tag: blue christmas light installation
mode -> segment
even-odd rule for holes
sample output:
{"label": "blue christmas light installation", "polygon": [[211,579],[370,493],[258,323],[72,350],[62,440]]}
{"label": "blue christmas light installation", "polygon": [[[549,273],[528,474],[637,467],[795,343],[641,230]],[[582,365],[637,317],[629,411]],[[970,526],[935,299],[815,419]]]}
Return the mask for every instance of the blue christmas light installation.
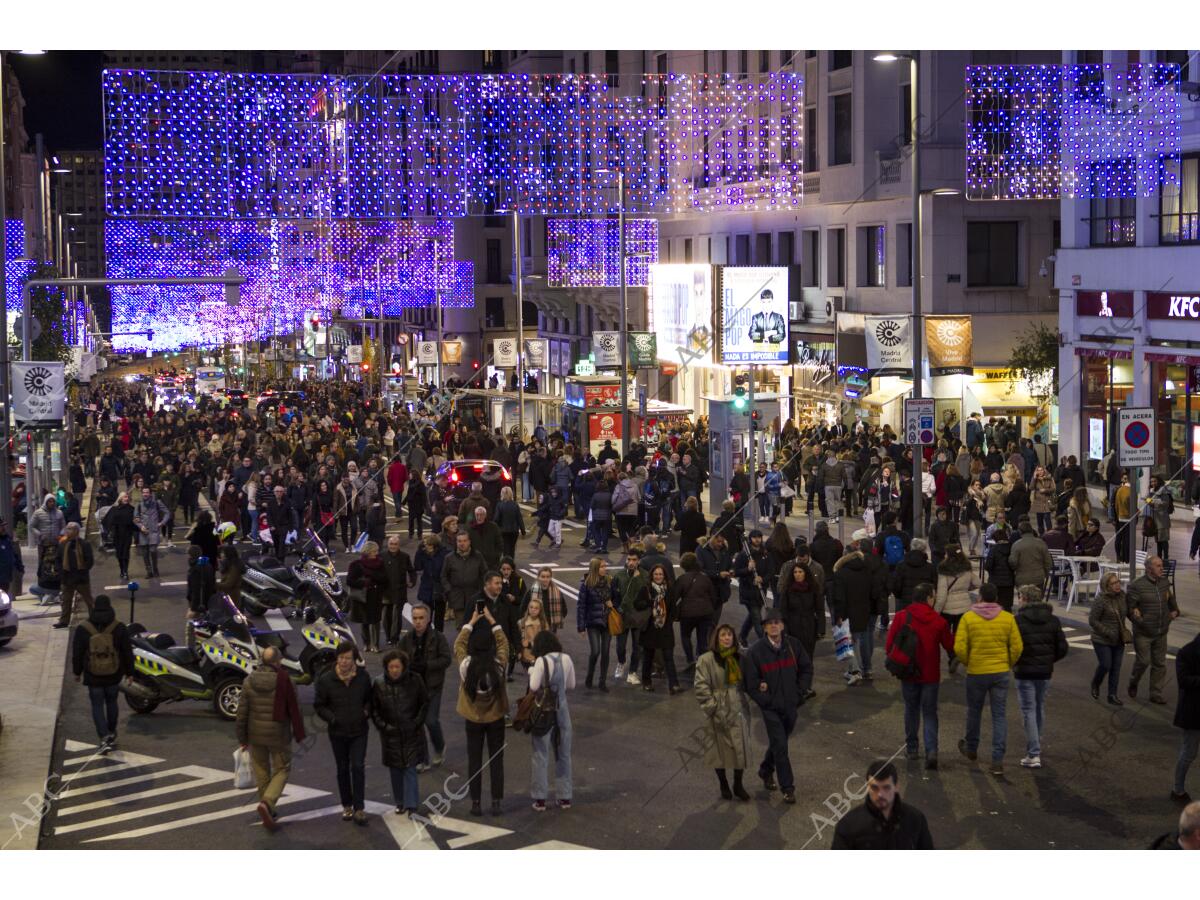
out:
{"label": "blue christmas light installation", "polygon": [[[547,285],[551,287],[616,287],[620,285],[619,255],[620,251],[618,222],[617,218],[603,219],[564,219],[552,218],[547,220],[546,245],[547,271]],[[632,287],[645,287],[648,283],[648,264],[658,263],[658,222],[654,219],[627,219],[625,223],[626,233],[626,284]]]}
{"label": "blue christmas light installation", "polygon": [[1174,184],[1180,152],[1179,65],[1156,63],[1132,65],[1125,71],[1110,64],[1062,65],[970,66],[966,70],[966,196],[970,199],[1040,199],[1154,196],[1163,183]]}
{"label": "blue christmas light installation", "polygon": [[459,217],[515,209],[523,214],[601,215],[616,211],[615,171],[625,175],[627,211],[669,214],[697,211],[788,209],[802,203],[804,85],[798,73],[778,72],[739,78],[702,74],[660,74],[620,78],[598,74],[398,75],[375,78],[106,70],[103,76],[108,216],[254,219]]}
{"label": "blue christmas light installation", "polygon": [[12,327],[12,317],[20,313],[22,305],[21,290],[25,282],[30,276],[35,267],[34,260],[24,258],[26,250],[26,239],[24,221],[19,219],[9,219],[4,222],[4,235],[6,255],[5,266],[6,307],[9,314],[10,332]]}

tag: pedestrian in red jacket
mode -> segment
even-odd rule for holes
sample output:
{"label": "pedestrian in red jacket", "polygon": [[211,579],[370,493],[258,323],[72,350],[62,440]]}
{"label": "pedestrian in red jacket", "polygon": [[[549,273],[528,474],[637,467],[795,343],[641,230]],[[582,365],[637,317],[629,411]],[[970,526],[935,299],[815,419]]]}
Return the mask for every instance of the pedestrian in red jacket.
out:
{"label": "pedestrian in red jacket", "polygon": [[401,522],[402,503],[405,487],[409,478],[409,474],[406,464],[399,458],[395,458],[388,467],[386,475],[389,489],[393,495],[395,514],[397,522]]}
{"label": "pedestrian in red jacket", "polygon": [[953,656],[954,638],[947,621],[931,607],[937,596],[932,584],[920,583],[914,590],[912,603],[894,617],[886,639],[886,654],[889,659],[898,634],[908,624],[917,635],[916,674],[901,681],[904,711],[906,750],[908,759],[919,758],[918,726],[923,718],[926,759],[925,769],[933,770],[937,769],[938,735],[938,716],[937,707],[940,682],[940,648],[944,648],[948,655]]}

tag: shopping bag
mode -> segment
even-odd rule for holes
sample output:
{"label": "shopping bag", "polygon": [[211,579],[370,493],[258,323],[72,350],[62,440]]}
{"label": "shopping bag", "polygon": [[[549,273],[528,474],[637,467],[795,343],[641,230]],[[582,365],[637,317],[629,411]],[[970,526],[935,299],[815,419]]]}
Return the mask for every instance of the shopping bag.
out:
{"label": "shopping bag", "polygon": [[867,508],[863,514],[865,529],[869,537],[874,537],[876,533],[875,513],[873,509]]}
{"label": "shopping bag", "polygon": [[854,656],[853,640],[848,621],[844,621],[833,628],[832,635],[835,646],[835,654],[838,661],[846,661]]}
{"label": "shopping bag", "polygon": [[233,750],[234,770],[234,789],[243,790],[255,787],[255,781],[251,765],[249,749],[240,747]]}

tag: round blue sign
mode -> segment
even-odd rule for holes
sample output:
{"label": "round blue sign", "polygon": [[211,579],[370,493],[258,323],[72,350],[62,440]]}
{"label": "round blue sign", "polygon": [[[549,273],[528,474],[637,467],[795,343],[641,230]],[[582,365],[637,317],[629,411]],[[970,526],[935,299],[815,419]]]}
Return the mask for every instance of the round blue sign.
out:
{"label": "round blue sign", "polygon": [[1124,432],[1124,438],[1127,446],[1137,449],[1141,448],[1147,444],[1150,438],[1150,430],[1146,424],[1142,421],[1134,421],[1127,425]]}

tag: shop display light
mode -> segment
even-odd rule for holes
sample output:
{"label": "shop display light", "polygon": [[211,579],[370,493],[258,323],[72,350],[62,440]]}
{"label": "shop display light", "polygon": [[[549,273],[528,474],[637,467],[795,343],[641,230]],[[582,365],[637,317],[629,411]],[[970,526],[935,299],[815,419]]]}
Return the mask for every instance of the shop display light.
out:
{"label": "shop display light", "polygon": [[966,197],[973,200],[1147,197],[1155,195],[1163,184],[1176,185],[1180,147],[1180,68],[1177,64],[1149,63],[1118,70],[1112,64],[967,66],[966,73]]}

